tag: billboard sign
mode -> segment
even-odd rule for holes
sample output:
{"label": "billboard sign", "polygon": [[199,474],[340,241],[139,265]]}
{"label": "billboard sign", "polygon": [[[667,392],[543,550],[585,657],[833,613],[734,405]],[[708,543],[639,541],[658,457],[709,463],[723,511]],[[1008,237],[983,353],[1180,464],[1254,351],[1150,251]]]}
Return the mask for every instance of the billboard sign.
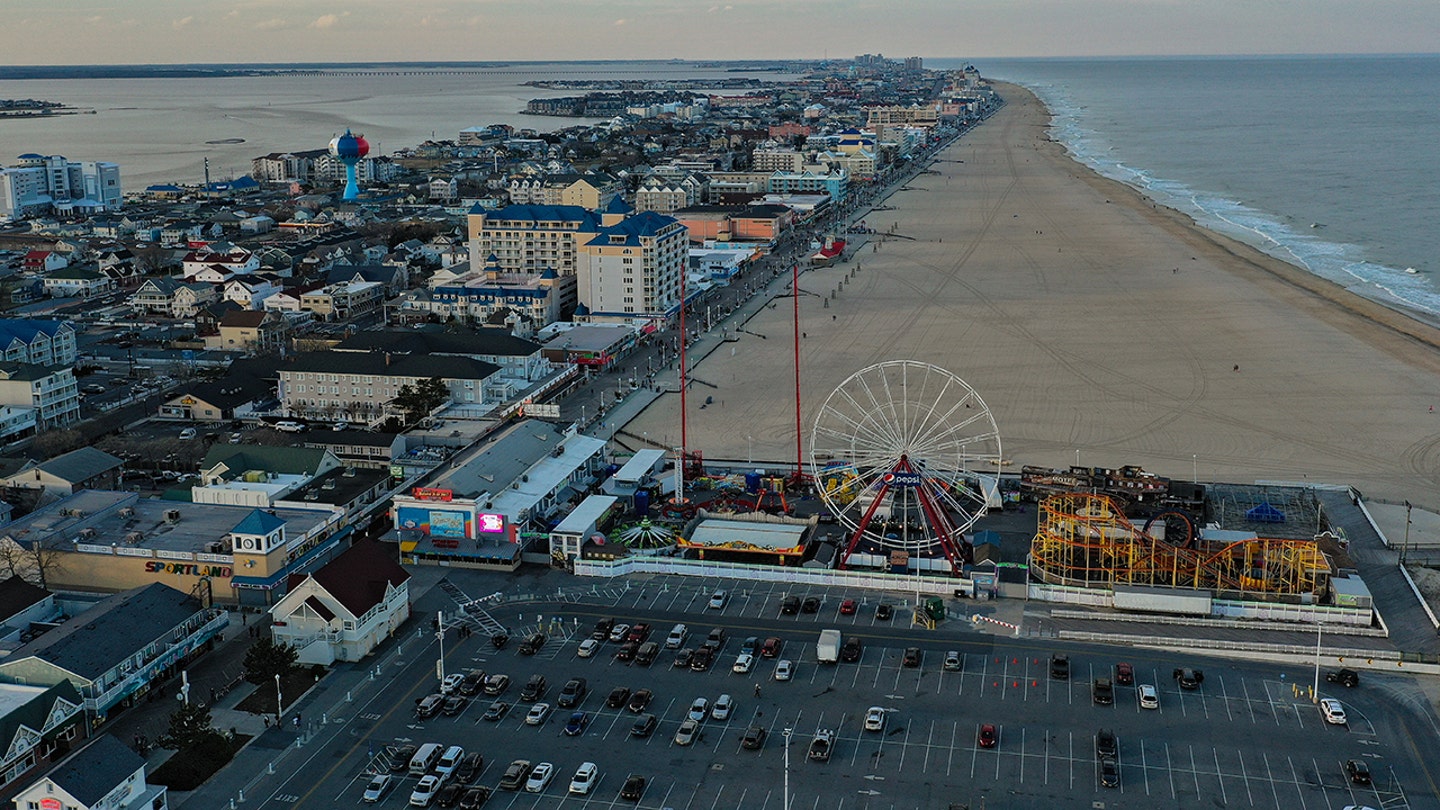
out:
{"label": "billboard sign", "polygon": [[418,530],[428,535],[440,537],[474,538],[474,524],[469,512],[413,506],[398,506],[396,518],[397,528],[408,530]]}
{"label": "billboard sign", "polygon": [[418,499],[424,500],[448,502],[453,500],[453,490],[448,489],[425,487],[415,487],[412,492],[412,496]]}
{"label": "billboard sign", "polygon": [[500,514],[480,513],[478,516],[477,528],[479,533],[499,533],[505,531],[504,516]]}
{"label": "billboard sign", "polygon": [[896,472],[887,474],[883,478],[883,482],[893,487],[915,487],[920,486],[923,482],[923,478],[919,473],[909,472]]}

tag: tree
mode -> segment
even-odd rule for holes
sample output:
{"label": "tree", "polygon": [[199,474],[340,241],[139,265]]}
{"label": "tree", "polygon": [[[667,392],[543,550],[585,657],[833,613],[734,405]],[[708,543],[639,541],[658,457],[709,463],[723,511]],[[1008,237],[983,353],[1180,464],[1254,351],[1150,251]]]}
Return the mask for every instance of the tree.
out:
{"label": "tree", "polygon": [[168,728],[165,734],[158,742],[162,747],[175,750],[183,750],[198,744],[209,737],[219,735],[212,727],[212,720],[209,708],[198,701],[191,701],[183,704],[170,715]]}
{"label": "tree", "polygon": [[247,649],[243,663],[245,680],[253,684],[262,685],[273,681],[276,675],[283,677],[287,675],[295,668],[298,658],[298,650],[290,644],[277,644],[271,639],[263,636]]}
{"label": "tree", "polygon": [[70,545],[62,538],[51,537],[29,540],[23,545],[7,535],[0,539],[0,570],[43,588],[48,587],[48,579],[64,569],[64,555]]}

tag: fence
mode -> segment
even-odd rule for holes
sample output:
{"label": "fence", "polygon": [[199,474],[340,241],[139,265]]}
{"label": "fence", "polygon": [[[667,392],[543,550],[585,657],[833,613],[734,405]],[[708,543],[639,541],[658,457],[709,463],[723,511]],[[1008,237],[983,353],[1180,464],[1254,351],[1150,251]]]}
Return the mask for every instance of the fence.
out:
{"label": "fence", "polygon": [[[1055,635],[1060,639],[1111,644],[1121,644],[1162,649],[1201,649],[1208,654],[1223,655],[1227,653],[1252,653],[1263,656],[1268,660],[1275,656],[1290,656],[1293,662],[1308,663],[1316,660],[1316,646],[1220,640],[1216,639],[1134,635],[1062,630]],[[1321,663],[1332,666],[1337,665],[1353,668],[1384,669],[1408,668],[1417,673],[1440,674],[1440,656],[1383,650],[1325,647],[1320,654]]]}
{"label": "fence", "polygon": [[1113,608],[1113,597],[1111,592],[1106,590],[1082,588],[1073,586],[1056,585],[1040,583],[1029,583],[1027,598],[1043,601],[1087,605],[1096,607]]}
{"label": "fence", "polygon": [[614,561],[577,560],[574,565],[574,573],[579,576],[612,577],[643,573],[717,577],[754,581],[769,581],[811,586],[830,586],[891,591],[900,590],[948,596],[957,590],[973,590],[973,580],[948,578],[941,579],[860,572],[796,568],[778,568],[739,563],[648,557],[631,557]]}

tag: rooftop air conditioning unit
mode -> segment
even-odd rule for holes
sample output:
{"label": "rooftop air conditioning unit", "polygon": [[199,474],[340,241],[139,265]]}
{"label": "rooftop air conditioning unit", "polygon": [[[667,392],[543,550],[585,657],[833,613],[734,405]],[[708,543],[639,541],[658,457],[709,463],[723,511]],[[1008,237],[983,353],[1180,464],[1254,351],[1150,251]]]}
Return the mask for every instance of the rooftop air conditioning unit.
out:
{"label": "rooftop air conditioning unit", "polygon": [[176,509],[165,510],[164,516],[165,520],[170,523],[178,523],[180,519],[180,511]]}
{"label": "rooftop air conditioning unit", "polygon": [[143,535],[138,532],[129,532],[124,539],[125,543],[132,545],[137,545],[142,541]]}
{"label": "rooftop air conditioning unit", "polygon": [[88,527],[80,530],[79,534],[81,538],[93,538],[97,533],[95,529]]}
{"label": "rooftop air conditioning unit", "polygon": [[135,511],[133,507],[124,507],[119,510],[119,515],[123,518],[128,519],[134,517]]}

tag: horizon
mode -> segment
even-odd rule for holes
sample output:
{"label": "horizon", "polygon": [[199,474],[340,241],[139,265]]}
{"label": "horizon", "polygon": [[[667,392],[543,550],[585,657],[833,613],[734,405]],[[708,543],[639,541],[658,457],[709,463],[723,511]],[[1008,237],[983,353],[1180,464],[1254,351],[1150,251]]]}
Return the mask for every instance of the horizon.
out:
{"label": "horizon", "polygon": [[[1302,4],[1255,3],[1250,0],[1209,0],[1201,4],[1178,4],[1170,0],[1012,0],[1006,3],[911,0],[890,6],[867,0],[576,0],[557,13],[512,0],[346,0],[129,0],[121,5],[97,0],[55,4],[54,0],[10,0],[7,5],[8,30],[16,32],[3,57],[15,67],[285,64],[298,53],[309,57],[306,63],[363,63],[569,61],[628,61],[635,56],[693,61],[849,58],[861,53],[883,53],[895,58],[944,52],[974,53],[956,59],[1160,57],[1181,54],[1208,56],[1427,54],[1436,52],[1433,32],[1440,29],[1440,4],[1429,0],[1389,0],[1378,10],[1345,0],[1309,0]],[[792,56],[765,56],[786,51],[800,52]]]}

